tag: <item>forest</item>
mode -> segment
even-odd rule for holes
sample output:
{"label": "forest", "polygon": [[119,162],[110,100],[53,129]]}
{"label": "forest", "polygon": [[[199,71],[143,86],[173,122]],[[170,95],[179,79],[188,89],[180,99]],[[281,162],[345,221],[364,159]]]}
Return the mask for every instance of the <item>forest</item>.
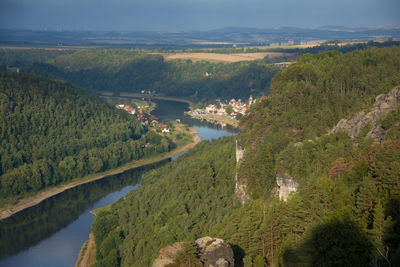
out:
{"label": "forest", "polygon": [[82,90],[65,82],[56,82],[43,78],[26,74],[0,72],[0,195],[3,202],[8,198],[21,197],[26,194],[31,194],[47,187],[70,181],[73,178],[78,178],[93,173],[115,168],[126,162],[172,149],[176,145],[167,137],[161,136],[144,128],[135,117],[106,103]]}
{"label": "forest", "polygon": [[[117,95],[122,92],[138,93],[142,90],[150,90],[160,95],[187,98],[195,102],[215,100],[215,98],[229,99],[234,98],[240,98],[247,99],[251,94],[255,96],[267,94],[271,78],[280,69],[272,64],[267,60],[261,60],[252,62],[224,63],[216,63],[203,61],[195,62],[188,60],[181,60],[165,61],[162,54],[144,50],[100,49],[85,49],[72,52],[60,52],[36,51],[31,57],[25,57],[25,52],[10,50],[0,50],[0,60],[3,64],[0,69],[6,70],[7,66],[19,67],[21,71],[45,77],[50,79],[67,81],[94,93],[105,92],[112,92]],[[20,60],[27,58],[24,62]]]}
{"label": "forest", "polygon": [[[21,71],[56,80],[63,80],[84,88],[92,93],[113,92],[116,96],[120,93],[138,93],[144,90],[154,92],[162,96],[179,97],[189,99],[196,103],[209,103],[218,98],[224,99],[239,98],[246,99],[251,95],[255,96],[268,95],[270,91],[271,78],[282,69],[273,63],[288,60],[282,59],[271,59],[267,57],[261,60],[232,63],[223,63],[203,61],[179,60],[166,61],[162,52],[139,49],[92,49],[69,50],[19,49],[0,49],[0,69],[7,70],[7,66],[19,67]],[[338,42],[324,43],[318,46],[307,48],[291,48],[282,47],[278,48],[262,47],[230,48],[210,49],[206,52],[215,53],[243,53],[273,51],[278,52],[291,53],[294,57],[308,53],[314,54],[325,51],[338,51],[346,53],[356,50],[362,50],[374,47],[388,47],[398,45],[398,41],[388,40],[384,42],[373,42],[349,44],[343,45]],[[190,52],[205,52],[194,49]]]}
{"label": "forest", "polygon": [[160,248],[178,240],[189,241],[209,231],[215,224],[220,223],[226,214],[239,205],[238,201],[234,197],[234,172],[235,168],[234,141],[232,137],[226,137],[217,141],[203,141],[187,153],[176,160],[160,168],[151,171],[145,174],[141,181],[141,187],[134,192],[128,193],[126,197],[113,204],[111,208],[96,214],[92,228],[97,246],[97,266],[151,266],[152,261],[156,258]]}
{"label": "forest", "polygon": [[[374,142],[367,134],[371,126],[367,126],[353,139],[343,132],[326,134],[342,118],[348,118],[358,111],[368,109],[379,94],[386,93],[400,83],[400,47],[393,47],[350,52],[346,54],[334,51],[300,57],[298,62],[275,76],[271,85],[271,93],[268,98],[257,103],[242,120],[238,137],[245,150],[244,157],[235,168],[234,138],[226,138],[210,142],[203,142],[179,159],[145,175],[141,189],[130,194],[96,216],[92,227],[97,246],[97,266],[149,266],[157,255],[160,248],[178,241],[192,241],[206,235],[222,238],[231,244],[234,250],[236,262],[241,266],[400,266],[400,112],[399,107],[379,120],[384,136],[382,142]],[[300,184],[297,192],[291,193],[285,202],[276,197],[276,172],[281,172],[291,176]],[[236,167],[238,178],[246,181],[251,199],[242,206],[234,195]]]}

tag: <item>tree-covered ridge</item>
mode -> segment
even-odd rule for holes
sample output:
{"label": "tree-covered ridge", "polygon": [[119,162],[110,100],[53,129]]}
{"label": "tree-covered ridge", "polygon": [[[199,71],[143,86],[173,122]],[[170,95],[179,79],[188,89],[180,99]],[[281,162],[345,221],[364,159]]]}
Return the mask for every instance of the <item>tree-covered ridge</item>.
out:
{"label": "tree-covered ridge", "polygon": [[168,151],[173,144],[165,138],[155,138],[153,132],[146,133],[136,118],[107,104],[78,88],[63,82],[56,82],[34,76],[23,74],[0,73],[0,127],[1,145],[0,154],[1,196],[6,197],[18,195],[28,192],[35,192],[46,187],[68,181],[74,178],[116,167],[128,161],[158,152]]}
{"label": "tree-covered ridge", "polygon": [[[355,147],[352,140],[344,134],[338,134],[331,136],[326,136],[314,143],[308,142],[297,148],[292,148],[290,153],[284,151],[278,161],[283,160],[293,168],[289,172],[298,180],[300,185],[297,193],[292,193],[287,202],[280,201],[268,190],[268,197],[255,199],[226,217],[222,223],[214,228],[212,233],[243,249],[246,262],[254,262],[259,257],[264,258],[266,262],[286,266],[364,266],[377,262],[379,266],[389,266],[388,261],[394,266],[400,263],[400,216],[399,212],[400,202],[400,145],[399,138],[387,140],[381,144],[373,144],[370,139],[359,138],[359,147]],[[398,124],[390,130],[400,133],[400,128]],[[291,160],[282,157],[291,155]],[[399,115],[396,122],[400,121]]]}
{"label": "tree-covered ridge", "polygon": [[[386,49],[375,49],[343,55],[335,52],[304,56],[299,62],[275,77],[273,85],[274,90],[269,98],[256,104],[242,122],[241,138],[246,150],[245,155],[239,166],[239,179],[245,179],[253,199],[240,207],[235,206],[234,196],[233,159],[232,143],[225,153],[221,153],[224,140],[203,144],[204,152],[199,147],[172,164],[147,175],[140,191],[131,193],[127,198],[113,205],[113,210],[98,215],[93,226],[98,248],[99,266],[116,265],[149,266],[160,248],[178,241],[189,241],[203,235],[219,237],[229,242],[235,250],[236,262],[249,266],[396,266],[400,264],[400,107],[379,119],[385,139],[379,144],[366,136],[371,127],[367,125],[354,140],[342,132],[326,134],[342,117],[348,117],[358,111],[370,107],[377,94],[386,93],[399,83],[399,58],[400,47]],[[276,197],[276,171],[292,175],[299,184],[297,192],[290,195],[286,203]],[[230,168],[228,172],[221,172],[221,176],[213,174],[218,170],[215,159]],[[225,183],[212,183],[217,176]]]}
{"label": "tree-covered ridge", "polygon": [[90,90],[97,91],[118,92],[127,92],[138,93],[142,90],[150,90],[162,95],[189,98],[196,101],[214,100],[218,98],[228,99],[235,98],[248,98],[250,94],[257,95],[268,93],[270,81],[279,68],[271,64],[266,59],[252,62],[224,63],[213,63],[204,61],[198,62],[193,62],[189,60],[181,60],[165,61],[163,55],[141,50],[113,50],[87,49],[50,59],[45,63],[39,62],[30,66],[25,66],[22,71],[54,79],[65,80]]}
{"label": "tree-covered ridge", "polygon": [[74,71],[94,69],[102,69],[106,70],[111,71],[115,68],[128,63],[133,60],[139,58],[148,53],[144,50],[140,50],[110,49],[91,49],[79,50],[71,54],[63,55],[52,59],[47,62],[54,64],[56,67],[70,71]]}
{"label": "tree-covered ridge", "polygon": [[36,63],[44,63],[55,58],[69,54],[73,53],[73,50],[51,49],[38,49],[34,48],[30,49],[26,48],[16,49],[6,49],[2,48],[0,51],[0,69],[8,65],[11,67],[22,67],[20,66]]}
{"label": "tree-covered ridge", "polygon": [[[386,93],[395,86],[400,84],[400,47],[356,51],[346,54],[332,51],[315,55],[305,55],[299,58],[298,62],[275,76],[271,86],[271,95],[265,100],[259,103],[241,120],[240,133],[240,138],[246,149],[246,152],[240,172],[240,176],[248,181],[252,191],[257,196],[268,194],[274,184],[279,155],[289,146],[297,142],[312,139],[326,133],[342,118],[347,118],[356,112],[371,106],[376,96],[382,93]],[[287,157],[283,153],[282,157]]]}
{"label": "tree-covered ridge", "polygon": [[234,207],[237,202],[234,198],[234,172],[235,168],[234,149],[234,143],[232,138],[224,138],[217,141],[203,141],[190,151],[173,162],[153,171],[148,172],[143,178],[139,189],[130,193],[123,199],[112,205],[112,208],[108,211],[97,214],[93,224],[93,230],[97,246],[98,266],[151,266],[152,261],[157,257],[160,248],[178,241],[192,241],[199,237],[206,235],[214,225],[221,222],[225,215]]}

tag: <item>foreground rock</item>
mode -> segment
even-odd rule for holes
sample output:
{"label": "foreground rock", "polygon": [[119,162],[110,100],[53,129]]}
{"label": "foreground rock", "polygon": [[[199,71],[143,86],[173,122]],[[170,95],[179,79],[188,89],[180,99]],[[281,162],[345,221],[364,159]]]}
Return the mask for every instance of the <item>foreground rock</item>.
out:
{"label": "foreground rock", "polygon": [[209,237],[198,238],[195,243],[199,249],[199,254],[204,266],[208,267],[229,267],[234,266],[234,256],[233,251],[230,245],[225,242],[222,239]]}
{"label": "foreground rock", "polygon": [[[198,249],[199,257],[201,261],[202,266],[209,267],[234,267],[234,255],[231,246],[221,239],[208,237],[203,237],[196,240],[195,243]],[[155,260],[152,266],[155,267],[162,267],[174,264],[175,259],[178,254],[184,247],[184,242],[178,242],[160,249],[159,257]]]}

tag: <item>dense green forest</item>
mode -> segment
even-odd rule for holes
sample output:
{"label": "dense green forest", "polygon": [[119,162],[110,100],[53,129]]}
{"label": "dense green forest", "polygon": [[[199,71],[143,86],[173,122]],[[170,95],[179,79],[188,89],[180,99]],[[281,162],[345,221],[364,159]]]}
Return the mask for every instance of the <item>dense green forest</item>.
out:
{"label": "dense green forest", "polygon": [[234,97],[247,99],[250,95],[256,96],[268,93],[270,81],[279,68],[271,64],[268,59],[251,62],[225,63],[213,63],[205,61],[195,62],[188,60],[181,60],[165,61],[163,55],[145,50],[99,49],[88,49],[73,51],[43,50],[23,50],[1,49],[0,54],[0,70],[7,70],[7,66],[14,67],[19,67],[21,71],[57,80],[63,80],[82,87],[90,91],[98,92],[102,91],[118,93],[123,92],[138,93],[142,90],[150,90],[162,95],[189,98],[197,102],[215,100],[215,98],[230,99]]}
{"label": "dense green forest", "polygon": [[43,63],[47,62],[52,59],[65,55],[70,54],[74,52],[74,50],[52,49],[39,49],[35,48],[27,49],[29,48],[13,49],[8,49],[0,48],[0,69],[5,68],[7,65],[13,67],[20,67],[31,64],[36,63]]}
{"label": "dense green forest", "polygon": [[375,98],[378,94],[386,93],[395,86],[400,84],[400,47],[375,49],[352,52],[344,55],[336,51],[332,51],[315,55],[305,55],[299,58],[298,62],[275,76],[271,88],[271,95],[255,107],[241,122],[239,136],[247,151],[239,175],[247,180],[253,194],[260,196],[267,195],[273,184],[277,167],[284,171],[288,170],[289,166],[276,166],[280,157],[285,158],[291,156],[290,144],[313,139],[328,132],[341,118],[347,118],[352,114],[372,105]]}
{"label": "dense green forest", "polygon": [[[233,246],[237,262],[249,266],[399,266],[400,260],[400,107],[379,120],[385,137],[380,144],[365,136],[371,127],[367,125],[354,140],[341,131],[330,135],[326,133],[342,118],[348,118],[356,112],[370,107],[378,94],[386,93],[400,83],[400,47],[350,52],[344,55],[337,51],[302,56],[297,63],[275,76],[270,97],[256,104],[242,120],[239,137],[246,152],[238,168],[238,178],[246,181],[252,199],[242,206],[235,200],[234,141],[230,138],[202,143],[184,156],[160,169],[145,175],[142,188],[114,204],[111,209],[96,216],[93,226],[97,247],[98,266],[149,266],[161,247],[179,241],[192,241],[199,237],[207,235],[223,238]],[[277,171],[293,176],[299,184],[297,192],[291,194],[286,202],[275,197]]]}
{"label": "dense green forest", "polygon": [[229,99],[233,97],[247,99],[251,94],[256,95],[267,94],[270,81],[279,68],[263,60],[251,62],[225,63],[213,63],[204,61],[198,62],[193,62],[189,60],[181,60],[165,61],[163,55],[150,53],[142,50],[109,50],[89,49],[78,51],[72,54],[64,55],[48,61],[51,64],[40,63],[34,64],[23,69],[23,71],[55,79],[62,79],[83,87],[89,90],[113,92],[130,92],[137,93],[143,90],[150,90],[162,95],[190,98],[196,101],[202,101],[213,100],[218,97]]}
{"label": "dense green forest", "polygon": [[149,155],[170,150],[175,144],[166,137],[162,137],[143,128],[135,117],[108,105],[96,97],[90,95],[81,89],[64,82],[56,82],[26,74],[8,73],[2,72],[0,76],[0,174],[1,181],[0,194],[2,199],[13,196],[20,196],[25,193],[35,192],[46,187],[59,184],[75,178],[117,167],[123,163]]}
{"label": "dense green forest", "polygon": [[149,172],[141,179],[141,187],[134,192],[130,192],[125,198],[113,204],[112,209],[97,214],[92,227],[97,247],[98,266],[116,266],[120,264],[124,266],[151,266],[152,261],[157,257],[158,250],[162,247],[175,242],[184,240],[189,241],[208,232],[214,225],[221,222],[225,214],[232,210],[236,202],[234,195],[234,172],[235,168],[234,143],[233,138],[224,138],[214,142],[203,141],[187,153],[167,165]]}
{"label": "dense green forest", "polygon": [[[340,266],[349,266],[352,259],[355,266],[363,266],[376,261],[385,267],[388,261],[399,262],[400,250],[399,221],[400,190],[399,109],[394,111],[381,121],[387,139],[382,144],[375,144],[366,134],[370,128],[366,127],[354,141],[345,133],[325,135],[342,118],[348,118],[356,112],[370,107],[378,94],[387,93],[394,87],[400,84],[400,47],[373,49],[342,54],[336,51],[299,57],[298,62],[275,76],[271,88],[271,96],[256,105],[241,121],[239,137],[246,151],[238,172],[239,178],[247,182],[249,192],[255,200],[246,211],[254,214],[254,219],[261,225],[253,225],[251,232],[260,234],[256,245],[249,239],[239,241],[240,246],[247,246],[252,255],[261,254],[272,262],[288,260],[289,266],[313,265]],[[300,184],[299,192],[285,204],[279,201],[268,201],[267,207],[263,207],[266,200],[270,198],[272,189],[276,186],[276,175],[277,171],[292,175]],[[351,261],[340,261],[340,255],[346,247],[333,249],[328,245],[330,240],[318,240],[325,230],[327,236],[336,231],[340,234],[343,229],[343,236],[352,232],[357,234],[345,239],[348,244],[340,243],[339,237],[332,236],[332,242],[339,242],[341,246],[351,246]],[[263,224],[270,225],[269,233],[262,233]],[[261,205],[264,214],[261,214],[257,205]],[[265,214],[274,214],[266,220]],[[270,245],[259,246],[263,242]],[[239,222],[240,227],[245,223]]]}

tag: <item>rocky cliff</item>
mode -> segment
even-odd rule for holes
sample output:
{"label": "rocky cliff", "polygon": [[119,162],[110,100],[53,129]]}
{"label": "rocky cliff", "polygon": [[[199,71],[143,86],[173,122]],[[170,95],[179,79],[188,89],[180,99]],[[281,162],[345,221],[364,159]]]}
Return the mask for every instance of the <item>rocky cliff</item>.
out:
{"label": "rocky cliff", "polygon": [[380,142],[384,140],[384,134],[382,129],[379,123],[378,124],[379,119],[390,113],[392,111],[396,109],[398,104],[398,99],[400,96],[400,87],[394,87],[390,92],[386,94],[382,94],[377,96],[375,102],[372,107],[368,110],[359,112],[354,115],[349,119],[341,119],[335,127],[329,131],[329,135],[330,134],[342,131],[347,133],[352,139],[358,136],[362,129],[364,129],[367,125],[371,125],[371,130],[367,133],[367,137],[371,137],[375,142]]}
{"label": "rocky cliff", "polygon": [[288,197],[291,192],[296,192],[299,185],[296,181],[294,181],[293,177],[285,173],[282,173],[278,172],[276,177],[276,181],[278,186],[277,192],[278,190],[279,199],[286,201]]}
{"label": "rocky cliff", "polygon": [[230,245],[223,240],[222,239],[209,237],[198,238],[195,242],[199,250],[200,257],[205,267],[234,267],[234,256],[233,251]]}
{"label": "rocky cliff", "polygon": [[[218,238],[214,238],[208,236],[197,239],[195,242],[196,247],[197,247],[202,266],[207,267],[234,267],[234,256],[233,251],[230,245],[223,240]],[[167,266],[174,263],[177,255],[184,247],[184,242],[178,242],[160,249],[159,256],[154,262],[152,266],[155,267],[162,267]]]}
{"label": "rocky cliff", "polygon": [[[236,173],[235,182],[235,195],[243,205],[246,201],[250,200],[250,196],[247,192],[247,188],[246,181],[240,178],[239,178]],[[237,168],[239,168],[240,162],[243,157],[245,150],[242,148],[238,139],[236,139],[236,158]]]}

